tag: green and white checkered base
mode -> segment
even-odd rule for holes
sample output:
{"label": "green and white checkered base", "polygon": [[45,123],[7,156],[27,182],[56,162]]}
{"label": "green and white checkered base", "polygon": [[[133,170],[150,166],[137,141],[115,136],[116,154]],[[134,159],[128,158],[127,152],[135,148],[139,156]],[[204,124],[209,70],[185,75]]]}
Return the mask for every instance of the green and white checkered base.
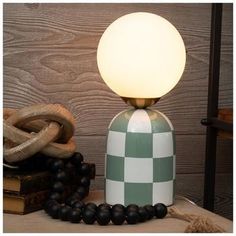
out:
{"label": "green and white checkered base", "polygon": [[153,204],[160,202],[168,205],[172,205],[174,200],[175,170],[175,137],[173,127],[168,118],[162,113],[158,111],[149,109],[132,109],[121,112],[114,117],[109,126],[109,130],[107,140],[107,151],[105,159],[105,198],[106,202],[112,205],[118,203],[126,205],[133,203],[140,205]]}

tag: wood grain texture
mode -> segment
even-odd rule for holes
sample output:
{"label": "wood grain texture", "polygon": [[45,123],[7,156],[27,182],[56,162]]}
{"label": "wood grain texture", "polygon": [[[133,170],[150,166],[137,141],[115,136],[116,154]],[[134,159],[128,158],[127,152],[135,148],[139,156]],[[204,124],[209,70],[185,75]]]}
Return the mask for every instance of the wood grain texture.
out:
{"label": "wood grain texture", "polygon": [[[161,99],[155,107],[166,113],[172,121],[176,129],[177,134],[201,134],[205,133],[205,128],[201,126],[199,122],[206,112],[207,94],[210,22],[210,4],[39,4],[34,7],[28,4],[4,4],[4,106],[13,107],[20,107],[37,102],[60,102],[71,110],[76,116],[78,125],[77,134],[84,135],[105,135],[107,126],[113,116],[127,106],[104,84],[99,75],[96,62],[96,50],[99,38],[107,26],[118,17],[127,13],[135,11],[147,11],[159,14],[174,23],[185,41],[187,52],[187,63],[183,77],[175,89]],[[232,106],[232,63],[232,41],[232,17],[228,16],[233,13],[229,3],[224,10],[224,29],[223,34],[225,42],[222,46],[222,73],[226,72],[222,89],[223,98],[221,102],[221,106]],[[18,90],[18,94],[13,92]]]}
{"label": "wood grain texture", "polygon": [[[27,49],[22,52],[17,49],[16,53],[8,54],[4,56],[4,70],[5,74],[4,85],[4,106],[18,108],[38,102],[55,103],[61,103],[69,109],[76,117],[77,125],[76,134],[85,135],[106,135],[106,128],[115,114],[128,107],[125,103],[106,86],[99,76],[96,63],[96,50],[89,49],[83,50],[59,50],[55,49],[41,50]],[[176,130],[177,134],[189,133],[194,134],[203,134],[206,130],[200,123],[201,118],[205,116],[206,102],[206,83],[200,78],[190,76],[190,72],[188,79],[184,77],[180,83],[172,92],[161,99],[154,107],[165,113],[171,119]],[[196,64],[202,74],[206,72],[207,64],[204,71],[201,63],[194,62],[194,59],[190,58],[187,63]],[[14,91],[18,90],[17,98]]]}
{"label": "wood grain texture", "polygon": [[231,20],[233,17],[233,11],[232,4],[225,4],[223,5],[222,26],[222,40],[221,57],[221,61],[219,91],[219,106],[223,108],[226,107],[232,107],[233,105],[233,73],[232,75],[233,69],[233,21]]}
{"label": "wood grain texture", "polygon": [[[105,85],[98,72],[96,60],[96,51],[98,42],[104,30],[109,24],[122,15],[137,11],[145,11],[159,14],[174,24],[182,36],[187,50],[187,61],[184,74],[175,89],[163,97],[154,107],[163,112],[169,117],[175,128],[177,136],[177,174],[202,174],[204,169],[205,143],[205,136],[206,128],[200,124],[200,120],[206,117],[210,35],[211,4],[151,4],[147,3],[143,4],[81,4],[25,4],[5,3],[3,7],[3,29],[4,51],[3,68],[4,72],[3,89],[3,103],[5,107],[18,108],[37,103],[60,103],[70,110],[74,115],[76,120],[76,137],[78,148],[88,160],[96,163],[98,177],[104,173],[104,158],[107,127],[114,115],[126,108],[126,104]],[[223,4],[223,11],[220,90],[220,107],[232,107],[233,103],[233,29],[233,9],[232,4]],[[219,140],[217,154],[217,173],[232,173],[232,140]],[[193,182],[189,181],[179,187],[191,192]],[[201,200],[202,196],[199,191],[203,189],[202,181],[197,184],[196,196]],[[221,191],[219,197],[229,194]],[[222,184],[217,193],[223,188]],[[227,208],[232,202],[228,201]]]}
{"label": "wood grain texture", "polygon": [[[180,31],[182,35],[189,34],[196,43],[200,40],[207,43],[208,33],[210,22],[207,20],[205,25],[200,25],[203,19],[198,17],[200,11],[205,20],[209,19],[210,4],[122,4],[39,4],[34,9],[28,4],[4,4],[4,24],[9,26],[4,38],[5,47],[17,47],[26,48],[30,47],[39,48],[96,48],[100,37],[106,27],[117,18],[125,14],[138,11],[145,11],[159,14],[175,24]],[[192,19],[192,25],[186,19]],[[186,27],[187,25],[191,25],[191,27]],[[199,31],[202,35],[198,35]]]}
{"label": "wood grain texture", "polygon": [[[173,22],[182,35],[186,45],[187,53],[187,63],[183,77],[175,89],[161,99],[155,107],[166,113],[172,121],[178,134],[188,133],[195,134],[201,134],[205,133],[205,128],[200,125],[199,121],[205,116],[206,106],[209,47],[210,17],[210,4],[204,4],[40,4],[33,8],[26,4],[4,4],[4,77],[4,106],[17,108],[39,102],[59,102],[66,106],[76,115],[79,134],[92,135],[105,135],[105,130],[112,117],[127,106],[104,84],[99,75],[96,62],[96,49],[99,38],[109,23],[123,14],[134,11],[147,11],[159,14]],[[232,106],[232,96],[227,96],[232,90],[232,67],[232,63],[230,51],[230,17],[231,7],[225,7],[226,22],[223,33],[226,43],[222,45],[222,70],[227,72],[221,89],[223,98],[221,105]],[[198,17],[201,12],[201,18]],[[17,96],[14,91],[18,92]]]}

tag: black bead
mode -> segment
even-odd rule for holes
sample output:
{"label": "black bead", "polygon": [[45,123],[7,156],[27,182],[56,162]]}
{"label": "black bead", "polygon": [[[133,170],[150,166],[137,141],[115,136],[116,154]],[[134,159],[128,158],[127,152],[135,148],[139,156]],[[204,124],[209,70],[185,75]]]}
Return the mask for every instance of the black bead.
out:
{"label": "black bead", "polygon": [[48,200],[47,200],[44,205],[44,208],[45,212],[49,214],[49,210],[52,205],[58,204],[59,203],[55,200],[50,200],[52,199]]}
{"label": "black bead", "polygon": [[60,193],[56,192],[52,192],[49,196],[50,201],[51,200],[55,200],[59,202],[62,200],[62,195]]}
{"label": "black bead", "polygon": [[89,175],[90,169],[90,165],[87,163],[82,163],[80,167],[80,174],[84,176],[87,175]]}
{"label": "black bead", "polygon": [[81,153],[77,152],[71,157],[71,163],[77,167],[78,167],[82,164],[80,163],[83,162],[83,155]]}
{"label": "black bead", "polygon": [[74,209],[72,210],[71,210],[69,214],[69,218],[70,222],[75,223],[79,223],[82,217],[81,215],[82,213],[80,209]]}
{"label": "black bead", "polygon": [[64,169],[64,162],[62,160],[56,159],[58,160],[53,161],[50,166],[50,168],[52,172],[56,172],[60,170]]}
{"label": "black bead", "polygon": [[55,182],[56,181],[60,181],[64,183],[66,182],[67,178],[66,172],[64,171],[60,171],[56,173],[54,177]]}
{"label": "black bead", "polygon": [[68,161],[65,165],[65,168],[68,170],[70,170],[74,168],[74,165],[70,162],[72,161]]}
{"label": "black bead", "polygon": [[49,209],[49,214],[52,218],[57,219],[59,218],[59,214],[61,206],[59,205],[61,204],[54,204],[50,206]]}
{"label": "black bead", "polygon": [[139,215],[137,211],[135,210],[131,210],[127,212],[126,216],[126,220],[128,224],[135,224],[139,222]]}
{"label": "black bead", "polygon": [[96,213],[96,219],[99,225],[107,225],[110,221],[111,216],[110,215],[110,211],[105,209],[106,210],[102,209],[104,210],[98,210]]}
{"label": "black bead", "polygon": [[106,203],[101,203],[103,204],[98,205],[98,210],[106,210],[111,211],[111,209],[110,205]]}
{"label": "black bead", "polygon": [[145,205],[144,207],[148,213],[148,219],[152,219],[155,215],[155,208],[151,205]]}
{"label": "black bead", "polygon": [[97,205],[94,203],[89,202],[89,204],[88,202],[85,206],[85,209],[91,209],[95,211],[97,210]]}
{"label": "black bead", "polygon": [[148,220],[149,216],[147,210],[143,207],[139,207],[139,212],[138,210],[139,216],[139,221],[142,222],[146,222],[144,221]]}
{"label": "black bead", "polygon": [[131,211],[131,210],[134,211],[138,212],[139,208],[138,205],[134,204],[129,204],[126,208],[126,212]]}
{"label": "black bead", "polygon": [[76,191],[79,195],[81,198],[82,200],[86,195],[87,191],[85,187],[81,186],[79,187],[78,187]]}
{"label": "black bead", "polygon": [[112,206],[112,211],[118,211],[116,210],[125,211],[125,207],[121,204],[116,204]]}
{"label": "black bead", "polygon": [[66,205],[61,207],[59,212],[59,216],[62,221],[68,221],[69,220],[69,216],[71,209],[72,208]]}
{"label": "black bead", "polygon": [[82,200],[82,199],[81,195],[77,192],[73,192],[75,193],[72,193],[71,197],[72,197],[78,200]]}
{"label": "black bead", "polygon": [[80,184],[85,187],[91,186],[90,185],[90,178],[86,176],[82,177],[80,180]]}
{"label": "black bead", "polygon": [[51,168],[52,163],[56,160],[53,158],[48,158],[46,162],[46,166],[48,169],[52,169]]}
{"label": "black bead", "polygon": [[84,223],[89,224],[93,224],[95,222],[96,218],[96,211],[92,209],[84,209],[83,213],[82,214],[82,218],[84,222]]}
{"label": "black bead", "polygon": [[73,204],[74,204],[79,201],[78,200],[76,197],[72,196],[71,196],[67,198],[65,202],[66,205],[73,206]]}
{"label": "black bead", "polygon": [[158,203],[154,205],[155,210],[155,214],[157,218],[164,218],[166,216],[167,212],[167,208],[164,204],[160,203]]}
{"label": "black bead", "polygon": [[85,203],[81,201],[77,201],[71,206],[74,208],[78,208],[82,210],[85,206]]}
{"label": "black bead", "polygon": [[124,211],[119,208],[119,209],[113,211],[112,209],[112,212],[111,219],[113,223],[113,224],[118,225],[124,224],[123,223],[125,220],[125,215]]}
{"label": "black bead", "polygon": [[62,182],[58,181],[54,183],[52,187],[52,190],[56,192],[61,193],[64,191],[64,186]]}

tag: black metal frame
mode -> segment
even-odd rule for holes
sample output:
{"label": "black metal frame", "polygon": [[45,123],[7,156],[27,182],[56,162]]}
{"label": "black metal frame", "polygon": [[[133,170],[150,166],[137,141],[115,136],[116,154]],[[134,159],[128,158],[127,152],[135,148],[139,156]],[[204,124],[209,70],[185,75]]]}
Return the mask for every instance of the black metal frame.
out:
{"label": "black metal frame", "polygon": [[217,133],[218,129],[232,132],[233,128],[233,125],[220,120],[217,118],[218,112],[219,87],[220,65],[221,36],[222,19],[222,3],[212,3],[211,28],[210,52],[209,67],[209,73],[208,96],[207,119],[202,119],[201,123],[207,127],[206,138],[206,147],[205,166],[204,189],[204,208],[205,208],[213,212],[214,208],[215,186],[216,155],[217,137]]}

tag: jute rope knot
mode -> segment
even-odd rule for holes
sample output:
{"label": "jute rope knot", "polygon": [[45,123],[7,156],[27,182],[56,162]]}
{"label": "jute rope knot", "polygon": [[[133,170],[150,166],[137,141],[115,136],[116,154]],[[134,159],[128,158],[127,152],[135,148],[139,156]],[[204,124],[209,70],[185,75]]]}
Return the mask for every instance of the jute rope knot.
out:
{"label": "jute rope knot", "polygon": [[9,163],[14,163],[26,159],[39,152],[52,157],[61,158],[69,158],[75,151],[76,147],[75,142],[72,137],[74,132],[75,121],[71,113],[61,105],[57,104],[38,104],[30,106],[17,110],[8,108],[4,108],[3,113],[4,117],[3,128],[4,143],[3,150],[4,159]]}
{"label": "jute rope knot", "polygon": [[171,217],[180,219],[191,223],[186,227],[185,232],[186,233],[220,233],[225,232],[225,230],[219,226],[213,223],[212,220],[207,217],[198,215],[189,214],[183,213],[180,211],[175,207],[172,207],[168,209],[168,213]]}

